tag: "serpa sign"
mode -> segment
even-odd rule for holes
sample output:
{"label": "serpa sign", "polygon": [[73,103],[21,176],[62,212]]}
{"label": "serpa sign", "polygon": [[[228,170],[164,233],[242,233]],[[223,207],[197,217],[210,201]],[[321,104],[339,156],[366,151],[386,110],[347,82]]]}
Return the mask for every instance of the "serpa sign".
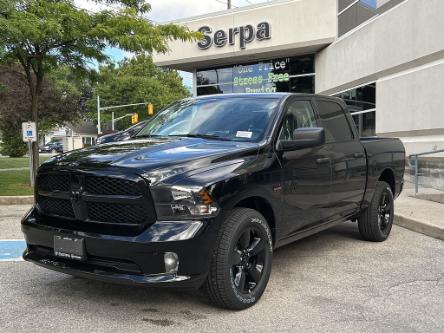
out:
{"label": "serpa sign", "polygon": [[204,34],[204,38],[198,42],[198,47],[203,50],[210,48],[213,43],[217,47],[224,47],[227,43],[230,45],[235,45],[238,38],[239,42],[240,49],[245,49],[247,44],[256,39],[260,41],[266,40],[271,38],[271,25],[267,22],[260,22],[255,29],[252,25],[248,25],[232,28],[230,28],[227,32],[221,29],[214,32],[214,35],[210,26],[204,26],[198,29],[198,31]]}

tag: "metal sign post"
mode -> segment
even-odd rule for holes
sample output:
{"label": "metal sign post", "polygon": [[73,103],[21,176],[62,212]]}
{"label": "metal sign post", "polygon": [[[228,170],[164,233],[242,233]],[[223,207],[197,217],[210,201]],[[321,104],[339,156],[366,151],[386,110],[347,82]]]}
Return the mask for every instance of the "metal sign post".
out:
{"label": "metal sign post", "polygon": [[30,183],[31,187],[34,187],[34,180],[33,159],[32,146],[32,142],[35,142],[37,138],[36,127],[36,123],[34,122],[23,122],[22,125],[22,140],[28,144],[29,169],[30,171]]}
{"label": "metal sign post", "polygon": [[28,140],[28,153],[30,176],[30,186],[33,187],[34,187],[34,179],[33,162],[32,144],[32,140]]}

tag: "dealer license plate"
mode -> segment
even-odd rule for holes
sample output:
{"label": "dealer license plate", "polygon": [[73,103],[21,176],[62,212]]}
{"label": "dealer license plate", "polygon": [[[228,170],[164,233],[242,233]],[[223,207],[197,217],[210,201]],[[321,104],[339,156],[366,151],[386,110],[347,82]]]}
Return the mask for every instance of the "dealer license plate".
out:
{"label": "dealer license plate", "polygon": [[64,236],[60,236],[56,235],[58,236],[54,236],[54,252],[55,256],[56,256],[68,259],[79,260],[86,260],[86,254],[84,242],[83,238],[70,237]]}

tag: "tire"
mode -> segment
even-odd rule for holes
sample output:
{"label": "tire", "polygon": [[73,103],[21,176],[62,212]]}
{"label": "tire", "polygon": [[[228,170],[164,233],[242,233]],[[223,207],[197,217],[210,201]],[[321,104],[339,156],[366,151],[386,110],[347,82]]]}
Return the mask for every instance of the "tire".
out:
{"label": "tire", "polygon": [[267,285],[271,271],[273,246],[271,232],[265,218],[257,211],[247,208],[235,208],[224,222],[219,230],[215,248],[211,261],[209,273],[204,286],[205,290],[213,304],[225,308],[235,310],[245,309],[253,305],[260,299]]}
{"label": "tire", "polygon": [[358,220],[359,231],[361,235],[365,240],[379,242],[385,241],[389,235],[393,224],[394,214],[394,200],[392,191],[388,183],[378,180],[372,200],[369,206],[361,215]]}

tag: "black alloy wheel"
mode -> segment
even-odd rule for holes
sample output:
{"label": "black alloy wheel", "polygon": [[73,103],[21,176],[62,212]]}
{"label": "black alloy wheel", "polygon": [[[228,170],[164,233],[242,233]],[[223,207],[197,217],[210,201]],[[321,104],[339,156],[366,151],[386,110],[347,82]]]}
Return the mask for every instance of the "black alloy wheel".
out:
{"label": "black alloy wheel", "polygon": [[218,306],[235,310],[245,309],[253,305],[260,299],[267,285],[271,271],[273,245],[271,231],[265,218],[257,211],[247,208],[235,208],[221,226],[218,235],[210,266],[209,273],[204,287],[211,301]]}
{"label": "black alloy wheel", "polygon": [[385,190],[382,194],[380,204],[378,208],[378,222],[380,230],[382,233],[386,234],[388,229],[391,227],[391,208],[393,201],[386,192]]}
{"label": "black alloy wheel", "polygon": [[389,184],[383,181],[378,181],[375,190],[372,200],[368,208],[364,210],[358,220],[359,231],[362,237],[366,240],[379,242],[387,239],[390,233],[393,224],[394,214],[394,199],[392,191]]}
{"label": "black alloy wheel", "polygon": [[266,241],[256,227],[247,227],[240,236],[231,254],[230,263],[231,261],[231,271],[233,282],[238,292],[242,294],[249,294],[256,288],[262,277],[266,258]]}

